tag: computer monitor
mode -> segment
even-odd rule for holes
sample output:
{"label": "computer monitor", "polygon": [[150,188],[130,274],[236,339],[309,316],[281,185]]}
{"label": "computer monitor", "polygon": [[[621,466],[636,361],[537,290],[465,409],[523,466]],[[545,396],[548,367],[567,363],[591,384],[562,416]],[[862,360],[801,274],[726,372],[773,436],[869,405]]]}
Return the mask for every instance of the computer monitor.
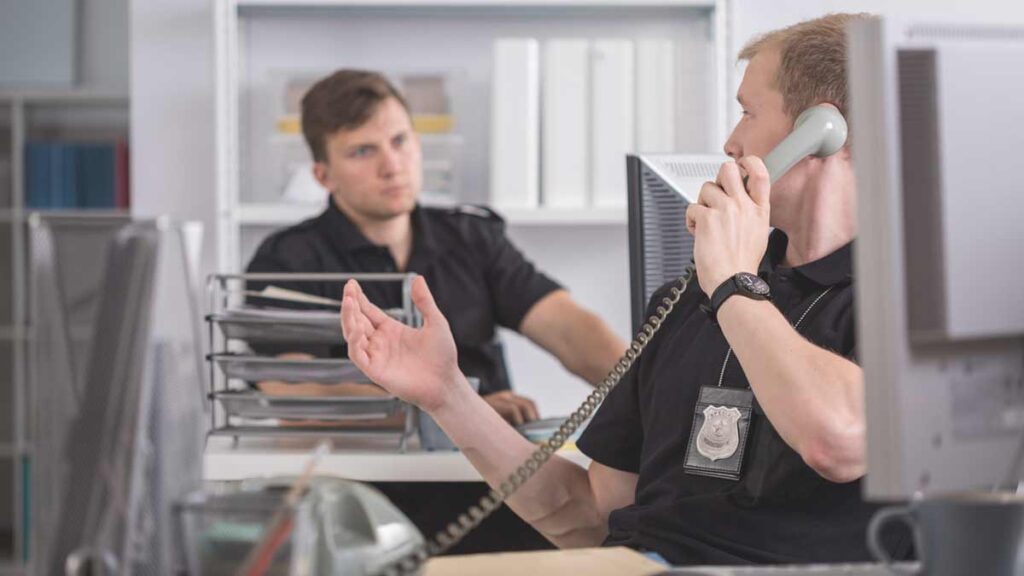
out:
{"label": "computer monitor", "polygon": [[[173,502],[200,486],[204,422],[203,414],[204,372],[202,367],[196,258],[198,242],[196,227],[152,221],[130,223],[118,231],[108,247],[88,364],[80,399],[61,454],[33,454],[34,458],[58,457],[60,464],[47,468],[54,476],[40,480],[56,483],[56,513],[33,521],[51,523],[33,532],[31,565],[33,574],[62,574],[70,556],[115,567],[118,573],[145,574],[179,573],[182,565],[175,539]],[[46,412],[46,405],[36,405],[40,415]]]}
{"label": "computer monitor", "polygon": [[849,79],[852,150],[857,179],[859,232],[855,250],[858,352],[865,374],[868,464],[866,496],[879,500],[994,486],[1010,476],[1015,484],[1021,472],[1011,470],[1024,426],[1024,288],[1024,180],[1016,157],[1024,148],[1024,108],[1019,104],[1024,87],[1024,30],[992,27],[920,25],[888,20],[857,21],[850,31]]}
{"label": "computer monitor", "polygon": [[722,163],[729,159],[725,156],[705,155],[644,154],[627,156],[628,196],[628,225],[631,290],[631,315],[634,333],[645,321],[644,315],[649,299],[658,288],[680,277],[691,262],[693,254],[693,238],[686,228],[685,217],[687,206],[698,198],[701,186],[707,181],[715,179]]}

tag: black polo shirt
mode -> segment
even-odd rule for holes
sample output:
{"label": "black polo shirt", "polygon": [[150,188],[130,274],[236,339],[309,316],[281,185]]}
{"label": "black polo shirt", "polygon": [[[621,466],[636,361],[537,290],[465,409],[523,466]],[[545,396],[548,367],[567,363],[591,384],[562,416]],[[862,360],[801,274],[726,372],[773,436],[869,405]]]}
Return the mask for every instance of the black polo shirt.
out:
{"label": "black polo shirt", "polygon": [[[860,480],[840,485],[822,478],[785,443],[757,406],[741,475],[738,482],[684,473],[684,460],[700,387],[716,384],[729,346],[720,328],[698,306],[708,300],[695,279],[632,370],[609,395],[577,444],[589,457],[612,468],[639,474],[634,504],[610,514],[608,544],[655,550],[675,565],[863,561],[871,559],[864,543],[867,523],[877,507],[862,501]],[[792,325],[818,295],[832,287],[805,318],[799,330],[810,342],[848,358],[855,359],[851,244],[819,260],[794,268],[781,268],[788,238],[775,230],[759,274],[769,282],[775,304]],[[750,387],[734,355],[725,373],[725,386]],[[652,297],[647,316],[652,314],[667,292],[667,285]]]}
{"label": "black polo shirt", "polygon": [[[506,237],[504,221],[491,211],[481,207],[434,208],[417,206],[411,214],[413,233],[412,251],[405,270],[424,275],[439,308],[449,322],[458,350],[460,368],[466,375],[480,378],[482,394],[508,389],[510,385],[502,349],[495,339],[497,325],[517,330],[526,314],[542,297],[561,288],[557,283],[536,269]],[[331,200],[326,210],[316,217],[275,233],[262,242],[248,267],[247,272],[326,272],[330,273],[397,272],[397,266],[387,247],[374,245]],[[401,307],[401,290],[398,283],[363,282],[363,287],[369,299],[380,307]],[[277,286],[335,299],[341,299],[343,283],[274,282]],[[344,356],[343,346],[324,351],[313,351],[318,355]],[[251,282],[249,288],[259,289],[259,284]],[[291,350],[296,346],[282,346]]]}

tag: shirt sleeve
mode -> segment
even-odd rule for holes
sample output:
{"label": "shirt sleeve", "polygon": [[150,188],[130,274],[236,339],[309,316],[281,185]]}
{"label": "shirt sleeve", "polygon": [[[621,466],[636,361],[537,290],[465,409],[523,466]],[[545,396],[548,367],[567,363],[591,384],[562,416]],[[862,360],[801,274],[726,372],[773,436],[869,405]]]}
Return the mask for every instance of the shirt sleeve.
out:
{"label": "shirt sleeve", "polygon": [[562,288],[558,283],[543,273],[518,250],[506,236],[504,222],[496,216],[487,222],[484,241],[485,248],[483,256],[485,260],[486,278],[498,324],[514,330],[518,330],[524,318],[533,306],[541,299],[551,293]]}
{"label": "shirt sleeve", "polygon": [[833,305],[837,307],[833,320],[828,329],[833,333],[828,335],[829,340],[836,343],[835,353],[848,359],[855,363],[859,364],[856,328],[856,315],[854,295],[854,290],[850,287],[844,287]]}
{"label": "shirt sleeve", "polygon": [[577,447],[594,461],[618,470],[635,473],[639,473],[641,452],[644,436],[640,418],[638,380],[637,376],[638,366],[634,365],[624,376],[617,386],[610,392],[598,409],[590,423],[577,441]]}
{"label": "shirt sleeve", "polygon": [[[665,333],[671,330],[671,318],[666,320],[659,331],[651,340],[641,355],[615,388],[608,394],[590,423],[577,442],[577,447],[594,461],[618,470],[635,473],[639,473],[644,434],[640,397],[642,382],[647,376],[648,367],[652,366]],[[674,284],[669,284],[655,292],[648,303],[645,318],[654,315]],[[686,306],[682,300],[676,307]]]}

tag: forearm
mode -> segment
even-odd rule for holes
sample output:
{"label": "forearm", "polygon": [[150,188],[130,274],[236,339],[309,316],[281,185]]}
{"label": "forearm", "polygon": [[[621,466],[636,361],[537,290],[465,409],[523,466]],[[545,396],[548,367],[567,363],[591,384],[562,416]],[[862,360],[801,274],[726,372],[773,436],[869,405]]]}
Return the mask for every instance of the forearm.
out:
{"label": "forearm", "polygon": [[534,305],[519,326],[519,331],[536,344],[555,356],[567,370],[594,385],[598,384],[608,373],[626,350],[626,344],[596,315],[576,303],[565,290],[559,290],[548,295]]}
{"label": "forearm", "polygon": [[570,346],[567,357],[563,362],[567,369],[596,387],[605,378],[626,351],[628,345],[612,332],[607,325],[596,316],[584,310],[585,317],[576,326],[575,333],[569,338]]}
{"label": "forearm", "polygon": [[625,352],[627,345],[596,315],[580,307],[574,307],[565,313],[561,323],[562,329],[556,341],[551,343],[550,349],[567,370],[595,386],[605,378]]}
{"label": "forearm", "polygon": [[[507,504],[521,517],[532,525],[547,538],[560,547],[598,546],[606,534],[606,522],[599,512],[586,470],[556,455],[508,500]],[[444,405],[431,414],[491,487],[498,488],[535,450],[536,446],[524,438],[483,401],[468,385],[458,388]]]}
{"label": "forearm", "polygon": [[771,303],[733,296],[718,311],[718,320],[764,412],[780,435],[813,468],[824,477],[837,482],[850,481],[863,476],[865,469],[863,387],[862,372],[857,365],[808,341],[797,332]]}

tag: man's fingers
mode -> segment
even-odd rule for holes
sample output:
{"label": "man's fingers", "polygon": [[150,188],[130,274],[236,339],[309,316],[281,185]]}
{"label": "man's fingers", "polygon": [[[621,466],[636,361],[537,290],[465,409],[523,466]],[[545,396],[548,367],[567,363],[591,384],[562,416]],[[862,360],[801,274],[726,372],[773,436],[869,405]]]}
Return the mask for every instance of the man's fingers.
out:
{"label": "man's fingers", "polygon": [[503,391],[484,396],[484,400],[504,419],[513,425],[519,425],[525,423],[523,410],[514,400],[514,395],[508,391]]}
{"label": "man's fingers", "polygon": [[515,395],[512,396],[512,401],[516,403],[520,409],[520,410],[526,422],[536,420],[540,417],[535,402],[526,397]]}
{"label": "man's fingers", "polygon": [[354,280],[349,280],[346,284],[346,292],[351,285],[358,303],[358,307],[364,317],[372,324],[373,328],[377,328],[385,323],[393,320],[378,307],[369,301],[358,282]]}
{"label": "man's fingers", "polygon": [[686,222],[687,228],[690,234],[695,234],[698,222],[709,208],[698,204],[691,204],[687,207],[686,218]]}
{"label": "man's fingers", "polygon": [[706,207],[717,208],[723,207],[729,200],[725,192],[718,184],[711,182],[705,182],[702,187],[699,194],[697,203]]}
{"label": "man's fingers", "polygon": [[350,295],[345,295],[343,298],[341,315],[343,335],[347,342],[350,338],[349,334],[355,331],[360,331],[366,333],[367,335],[372,334],[375,329],[373,325],[361,310],[356,298]]}
{"label": "man's fingers", "polygon": [[508,400],[505,406],[506,412],[507,414],[506,419],[516,426],[524,424],[526,421],[521,407],[514,402]]}
{"label": "man's fingers", "polygon": [[343,300],[342,309],[342,328],[347,345],[349,358],[353,360],[361,369],[369,365],[368,344],[367,331],[360,321],[361,313],[357,304],[352,296],[346,295]]}
{"label": "man's fingers", "polygon": [[771,186],[769,173],[762,159],[756,156],[745,156],[738,161],[739,166],[747,173],[747,190],[750,197],[758,206],[769,207],[770,192]]}
{"label": "man's fingers", "polygon": [[743,179],[736,161],[729,161],[722,164],[718,173],[717,182],[727,196],[735,198],[741,198],[748,195],[744,186]]}
{"label": "man's fingers", "polygon": [[358,313],[358,305],[353,297],[349,295],[347,287],[343,298],[341,312],[341,325],[343,333],[343,338],[347,341],[354,339],[355,335],[359,328],[359,323],[356,317]]}
{"label": "man's fingers", "polygon": [[365,332],[360,329],[354,329],[349,334],[346,340],[348,355],[349,359],[351,360],[365,373],[370,366],[369,341]]}
{"label": "man's fingers", "polygon": [[369,346],[369,341],[365,335],[361,335],[353,342],[349,342],[348,347],[348,357],[368,376],[373,376],[367,372],[371,369],[371,361],[368,350]]}

